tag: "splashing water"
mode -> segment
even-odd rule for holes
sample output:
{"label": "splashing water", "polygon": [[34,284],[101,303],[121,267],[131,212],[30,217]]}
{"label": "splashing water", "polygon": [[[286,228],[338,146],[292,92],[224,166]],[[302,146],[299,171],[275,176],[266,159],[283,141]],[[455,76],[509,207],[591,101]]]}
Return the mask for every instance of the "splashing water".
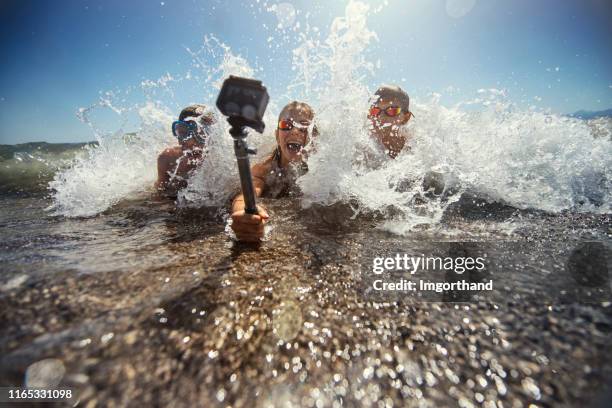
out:
{"label": "splashing water", "polygon": [[97,137],[99,145],[87,148],[87,153],[83,158],[78,158],[71,167],[56,174],[55,179],[49,184],[54,202],[50,209],[59,214],[76,217],[91,216],[103,211],[127,196],[144,191],[156,180],[157,158],[158,153],[173,142],[169,136],[172,117],[168,112],[148,102],[139,112],[142,122],[142,129],[134,134],[126,134],[119,132],[109,137]]}
{"label": "splashing water", "polygon": [[[318,29],[306,28],[299,34],[299,44],[294,48],[292,66],[295,76],[285,88],[287,98],[302,100],[314,107],[320,135],[311,148],[308,173],[297,181],[303,192],[302,206],[350,203],[356,211],[377,211],[388,220],[382,227],[396,233],[405,233],[420,224],[437,224],[447,207],[467,191],[485,200],[501,202],[518,208],[559,212],[567,210],[605,213],[610,212],[612,157],[610,151],[609,123],[599,124],[520,108],[508,102],[503,90],[478,90],[478,98],[449,107],[443,106],[437,94],[410,104],[417,118],[408,123],[410,151],[371,169],[356,160],[362,150],[375,148],[365,123],[376,63],[369,60],[368,53],[376,46],[377,36],[367,25],[368,7],[365,3],[350,1],[343,16],[335,18],[325,39],[320,38]],[[246,60],[236,55],[215,37],[208,36],[199,52],[188,50],[193,60],[193,70],[178,79],[171,76],[142,84],[158,93],[139,106],[141,129],[129,138],[121,132],[108,136],[97,135],[100,145],[90,149],[87,156],[76,161],[72,167],[59,173],[51,184],[56,212],[68,216],[88,216],[101,212],[121,199],[150,189],[156,175],[156,157],[159,152],[173,143],[169,128],[176,107],[186,105],[175,100],[173,89],[179,82],[199,87],[207,100],[212,101],[226,75],[257,76]],[[213,127],[203,165],[193,173],[186,188],[180,192],[178,202],[182,206],[224,206],[239,187],[231,140],[226,122],[220,119]],[[264,155],[275,145],[272,130],[248,140]],[[427,178],[436,173],[444,182],[444,194],[428,194]],[[265,120],[270,130],[280,104],[273,94]],[[107,102],[105,106],[121,116],[125,110]],[[279,83],[267,83],[268,88],[283,88]],[[279,38],[285,34],[279,29]]]}
{"label": "splashing water", "polygon": [[[610,171],[612,163],[609,138],[593,136],[592,128],[584,121],[537,112],[515,110],[514,106],[500,99],[496,92],[487,91],[494,100],[487,99],[482,110],[471,112],[462,111],[460,105],[449,109],[441,105],[437,96],[413,108],[418,119],[410,122],[409,129],[411,133],[410,152],[386,163],[381,168],[365,170],[349,166],[339,168],[333,158],[336,153],[321,161],[316,161],[312,171],[300,181],[308,200],[305,205],[315,202],[329,204],[340,201],[356,200],[362,208],[395,216],[393,221],[385,223],[384,228],[397,233],[407,232],[419,224],[438,223],[446,208],[468,190],[485,200],[499,202],[523,209],[536,209],[553,212],[568,210],[605,213],[610,211]],[[441,175],[450,189],[444,197],[427,197],[425,191],[428,187],[424,180],[433,173]],[[343,142],[351,141],[353,149],[343,147],[350,151],[358,148],[359,136],[364,143],[368,133],[355,131],[353,139],[344,134]],[[415,198],[426,197],[424,202],[416,205]],[[330,189],[320,188],[321,183]]]}
{"label": "splashing water", "polygon": [[[317,203],[328,204],[350,198],[353,178],[352,162],[354,149],[359,141],[367,138],[363,126],[370,94],[363,82],[373,72],[373,65],[365,60],[363,53],[370,42],[377,36],[367,28],[366,17],[369,7],[363,3],[351,2],[346,9],[346,16],[337,18],[333,21],[330,34],[323,45],[307,42],[296,50],[294,62],[298,70],[298,78],[303,80],[305,100],[312,100],[321,130],[316,153],[309,162],[309,172],[298,182],[305,196],[304,204]],[[320,85],[312,86],[314,80]]]}
{"label": "splashing water", "polygon": [[[239,181],[236,176],[238,172],[233,149],[233,140],[229,135],[230,126],[225,120],[220,119],[212,126],[204,160],[201,166],[195,170],[189,179],[187,187],[180,192],[178,198],[179,205],[187,207],[201,207],[208,206],[213,207],[225,205],[239,190]],[[205,53],[219,47],[223,50],[222,60],[218,68],[212,68],[213,75],[208,76],[208,80],[216,77],[210,86],[217,91],[213,95],[218,94],[224,79],[231,75],[246,77],[253,77],[254,71],[242,57],[233,55],[229,47],[214,39],[216,47],[212,47],[210,43],[206,44]],[[265,146],[269,146],[270,134],[269,132],[262,137],[249,138],[249,144],[259,150]],[[264,118],[267,123],[273,122],[270,112],[273,109],[268,109]],[[199,64],[204,64],[203,59],[198,55],[191,53]],[[224,118],[217,110],[217,118]],[[271,150],[267,147],[265,151]]]}
{"label": "splashing water", "polygon": [[[588,123],[580,120],[537,112],[518,110],[511,104],[499,99],[495,92],[487,91],[490,97],[481,110],[474,112],[463,112],[460,105],[449,109],[441,106],[437,97],[415,109],[418,122],[413,123],[412,155],[400,156],[400,162],[384,168],[379,178],[390,182],[401,166],[416,180],[412,189],[413,195],[423,194],[423,179],[428,171],[436,171],[453,180],[455,193],[448,201],[430,200],[428,204],[434,221],[440,218],[444,209],[467,190],[488,201],[504,203],[520,209],[537,209],[556,213],[566,210],[605,213],[610,211],[610,167],[612,163],[609,138],[595,137]],[[394,232],[401,232],[418,224],[414,207],[404,206],[404,225],[385,225]]]}

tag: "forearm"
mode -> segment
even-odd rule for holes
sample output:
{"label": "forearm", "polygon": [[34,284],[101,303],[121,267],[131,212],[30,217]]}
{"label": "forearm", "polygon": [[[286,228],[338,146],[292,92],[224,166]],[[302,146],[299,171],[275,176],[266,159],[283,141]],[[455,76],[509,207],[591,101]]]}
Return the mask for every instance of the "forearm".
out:
{"label": "forearm", "polygon": [[238,194],[234,199],[232,203],[232,213],[236,213],[235,212],[244,210],[245,206],[245,202],[244,197],[242,194]]}
{"label": "forearm", "polygon": [[164,177],[160,174],[154,184],[154,187],[159,190],[163,190],[167,188],[168,184],[168,177]]}
{"label": "forearm", "polygon": [[169,167],[168,161],[160,157],[158,160],[157,168],[158,172],[158,176],[157,180],[154,185],[156,189],[161,190],[165,190],[168,186],[170,181],[170,177],[168,173]]}
{"label": "forearm", "polygon": [[[257,214],[246,213],[245,208],[245,202],[243,194],[238,194],[234,199],[232,203],[232,213],[231,217],[232,221],[231,227],[239,241],[258,242],[264,237],[264,225],[269,218],[269,216],[265,208],[259,204],[257,207]],[[263,193],[264,185],[263,180],[254,177],[253,182],[256,197],[260,197]]]}

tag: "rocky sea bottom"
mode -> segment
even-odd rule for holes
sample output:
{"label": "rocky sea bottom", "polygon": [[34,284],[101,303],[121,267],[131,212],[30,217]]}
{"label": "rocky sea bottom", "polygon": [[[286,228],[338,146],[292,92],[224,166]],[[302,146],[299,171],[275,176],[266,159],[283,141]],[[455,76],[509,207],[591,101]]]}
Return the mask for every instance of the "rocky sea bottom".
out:
{"label": "rocky sea bottom", "polygon": [[[177,210],[172,202],[143,197],[124,201],[94,218],[55,217],[44,210],[51,202],[39,196],[6,196],[0,199],[1,272],[0,277],[0,385],[56,384],[75,393],[69,406],[80,400],[79,406],[332,406],[504,407],[553,406],[607,406],[612,368],[612,308],[610,304],[610,215],[528,212],[492,205],[476,208],[460,203],[449,210],[440,224],[400,237],[378,229],[376,216],[351,216],[350,208],[341,206],[300,209],[289,199],[267,201],[273,217],[267,240],[257,248],[232,241],[220,210]],[[401,252],[455,257],[486,254],[488,268],[480,274],[463,275],[474,281],[493,279],[496,289],[490,293],[433,293],[424,297],[402,292],[381,294],[370,291],[372,259]],[[448,273],[432,272],[431,279],[449,280]]]}

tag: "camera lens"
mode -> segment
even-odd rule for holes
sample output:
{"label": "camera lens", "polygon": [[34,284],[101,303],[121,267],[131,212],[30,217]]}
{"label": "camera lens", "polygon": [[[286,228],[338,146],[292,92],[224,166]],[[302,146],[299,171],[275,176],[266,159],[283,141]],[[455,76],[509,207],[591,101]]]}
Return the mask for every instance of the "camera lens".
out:
{"label": "camera lens", "polygon": [[245,105],[242,109],[242,116],[250,120],[254,120],[256,117],[256,110],[254,106],[252,105]]}
{"label": "camera lens", "polygon": [[225,111],[228,116],[236,115],[240,114],[240,107],[237,103],[231,102],[229,102],[225,104]]}

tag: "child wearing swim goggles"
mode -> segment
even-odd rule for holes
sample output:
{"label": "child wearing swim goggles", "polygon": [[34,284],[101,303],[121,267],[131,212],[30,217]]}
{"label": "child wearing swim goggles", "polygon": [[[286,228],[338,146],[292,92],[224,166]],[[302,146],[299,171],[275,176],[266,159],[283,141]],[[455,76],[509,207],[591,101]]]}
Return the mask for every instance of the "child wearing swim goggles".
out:
{"label": "child wearing swim goggles", "polygon": [[[371,135],[384,150],[386,157],[394,159],[403,151],[408,150],[407,144],[410,137],[405,126],[414,115],[409,109],[409,96],[401,87],[393,85],[382,85],[375,93],[374,101],[369,110],[368,115],[371,125]],[[422,187],[426,197],[439,196],[445,194],[454,194],[453,177],[436,171],[429,171],[423,176]],[[396,191],[403,191],[415,181],[407,179],[396,185]],[[376,163],[376,159],[369,162]],[[422,202],[423,198],[418,198]]]}
{"label": "child wearing swim goggles", "polygon": [[158,178],[155,184],[157,190],[171,196],[176,196],[178,190],[186,186],[186,181],[189,173],[201,162],[202,154],[209,132],[209,128],[215,120],[211,112],[207,110],[206,105],[189,105],[182,110],[177,121],[172,123],[172,133],[178,140],[179,145],[165,149],[158,157]]}
{"label": "child wearing swim goggles", "polygon": [[374,93],[374,100],[367,115],[371,125],[371,135],[385,151],[390,158],[395,158],[405,148],[408,137],[405,126],[413,116],[412,112],[409,109],[409,96],[403,89],[398,86],[392,85],[383,85]]}
{"label": "child wearing swim goggles", "polygon": [[[275,197],[287,192],[295,185],[295,179],[301,172],[306,171],[304,149],[317,134],[317,130],[314,124],[314,111],[307,103],[293,101],[284,107],[279,116],[275,133],[277,145],[268,157],[261,162],[254,165],[251,170],[256,196],[266,195]],[[239,240],[244,241],[257,242],[264,236],[264,225],[270,217],[264,206],[258,205],[258,214],[247,214],[244,210],[245,206],[243,197],[241,193],[233,199],[232,209],[232,228]]]}
{"label": "child wearing swim goggles", "polygon": [[183,143],[192,138],[200,145],[204,145],[206,136],[208,132],[208,128],[210,125],[195,117],[188,117],[183,120],[178,120],[172,123],[172,134],[178,139],[179,143]]}

